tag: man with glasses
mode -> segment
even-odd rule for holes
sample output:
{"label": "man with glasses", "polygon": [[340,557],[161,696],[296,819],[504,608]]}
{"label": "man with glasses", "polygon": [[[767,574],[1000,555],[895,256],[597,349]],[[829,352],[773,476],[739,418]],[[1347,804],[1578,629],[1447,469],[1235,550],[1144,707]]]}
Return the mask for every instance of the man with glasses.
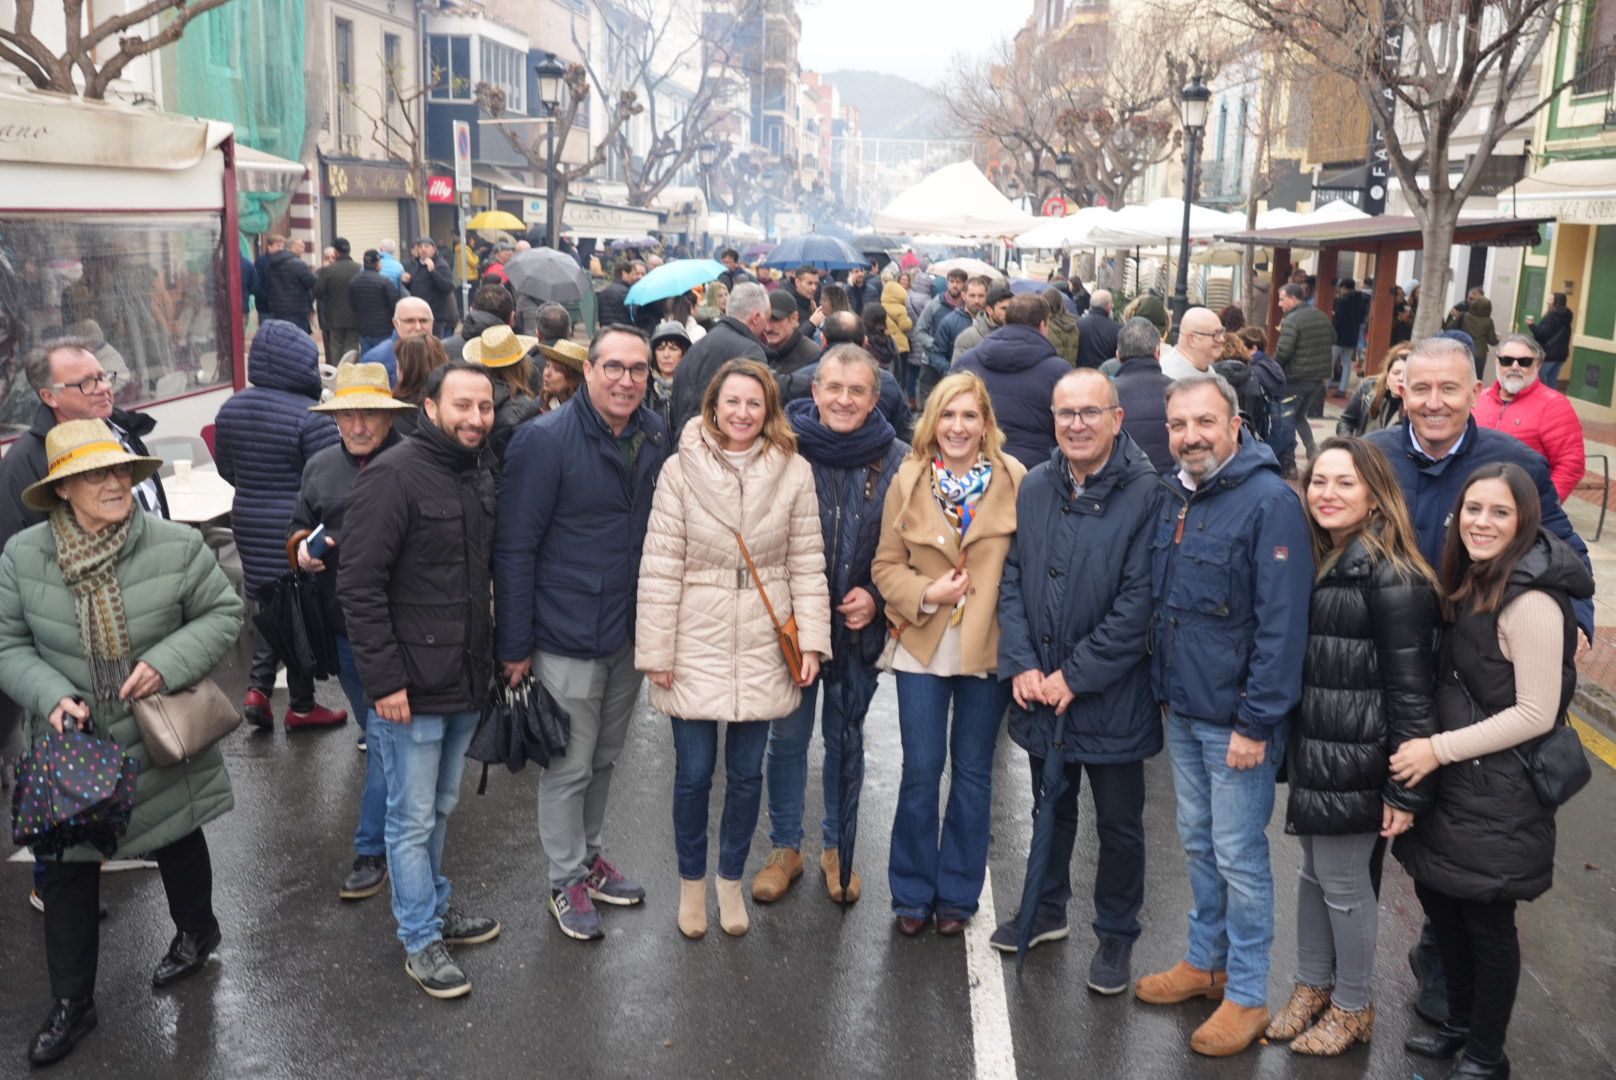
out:
{"label": "man with glasses", "polygon": [[1039,294],[1023,294],[1012,297],[1005,305],[1004,323],[954,363],[954,371],[968,371],[980,377],[987,387],[998,424],[1005,434],[1004,451],[1030,469],[1048,459],[1056,444],[1056,433],[1048,405],[1056,384],[1071,370],[1047,337],[1048,308]]}
{"label": "man with glasses", "polygon": [[614,765],[623,748],[643,678],[634,668],[633,624],[638,575],[655,479],[670,449],[662,418],[644,404],[652,352],[646,335],[635,327],[613,324],[602,329],[591,344],[585,368],[585,388],[565,405],[519,427],[507,448],[501,481],[494,553],[496,653],[512,686],[533,674],[572,720],[567,752],[541,773],[538,788],[540,841],[548,861],[549,907],[564,935],[584,942],[605,937],[595,903],[630,906],[644,899],[644,889],[618,871],[603,853],[603,824]]}
{"label": "man with glasses", "polygon": [[1178,342],[1163,354],[1160,361],[1161,370],[1171,381],[1211,371],[1214,363],[1222,357],[1226,331],[1216,313],[1204,307],[1187,309],[1181,321]]}
{"label": "man with glasses", "polygon": [[396,345],[401,339],[425,337],[433,333],[435,325],[433,309],[427,301],[415,296],[405,296],[397,301],[392,319],[393,333],[389,338],[383,340],[361,355],[360,361],[364,363],[379,363],[387,370],[390,382],[393,386],[397,385]]}
{"label": "man with glasses", "polygon": [[1091,960],[1088,987],[1107,996],[1125,991],[1131,980],[1131,947],[1139,935],[1145,881],[1144,760],[1163,749],[1161,715],[1150,686],[1150,657],[1146,644],[1152,607],[1151,533],[1164,493],[1151,460],[1123,429],[1124,416],[1115,384],[1095,368],[1067,372],[1054,389],[1052,407],[1058,446],[1023,481],[1016,504],[1020,527],[1005,566],[997,603],[1000,623],[999,672],[1012,680],[1011,738],[1028,753],[1035,804],[1041,797],[1048,756],[1057,755],[1067,781],[1054,806],[1055,828],[1041,893],[1033,907],[1008,918],[989,941],[1001,951],[1016,951],[1023,916],[1032,920],[1031,945],[1066,937],[1081,779],[1087,771],[1100,847],[1093,892],[1098,947]]}
{"label": "man with glasses", "polygon": [[1562,502],[1567,499],[1586,471],[1585,449],[1580,418],[1566,397],[1541,381],[1544,351],[1532,336],[1511,333],[1500,342],[1496,356],[1498,374],[1495,383],[1479,396],[1474,414],[1479,426],[1511,434],[1547,459],[1553,484]]}

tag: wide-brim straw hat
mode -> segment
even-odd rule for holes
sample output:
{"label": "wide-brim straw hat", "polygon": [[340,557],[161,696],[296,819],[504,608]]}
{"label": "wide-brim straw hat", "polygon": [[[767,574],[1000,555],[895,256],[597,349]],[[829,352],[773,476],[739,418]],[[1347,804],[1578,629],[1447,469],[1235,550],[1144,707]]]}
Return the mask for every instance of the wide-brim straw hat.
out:
{"label": "wide-brim straw hat", "polygon": [[338,366],[331,399],[309,407],[309,411],[328,412],[351,411],[414,411],[418,406],[394,398],[386,368],[381,363],[346,363]]}
{"label": "wide-brim straw hat", "polygon": [[483,331],[479,337],[465,342],[462,353],[464,359],[469,362],[478,363],[489,368],[500,368],[513,365],[521,361],[538,343],[538,338],[516,334],[509,326],[497,325]]}
{"label": "wide-brim straw hat", "polygon": [[538,351],[548,359],[555,361],[582,374],[588,359],[588,348],[570,339],[563,339],[552,345],[537,345]]}
{"label": "wide-brim straw hat", "polygon": [[124,463],[133,463],[132,484],[139,484],[156,474],[163,464],[161,459],[133,454],[123,447],[110,427],[102,420],[78,420],[64,422],[50,429],[46,437],[47,475],[24,490],[22,500],[29,508],[48,513],[61,502],[54,485],[71,476]]}

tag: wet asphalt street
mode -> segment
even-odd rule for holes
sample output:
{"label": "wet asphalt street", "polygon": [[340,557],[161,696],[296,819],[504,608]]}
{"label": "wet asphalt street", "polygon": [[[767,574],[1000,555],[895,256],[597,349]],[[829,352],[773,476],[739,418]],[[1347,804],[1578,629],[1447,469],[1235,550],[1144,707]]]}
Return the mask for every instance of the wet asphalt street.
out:
{"label": "wet asphalt street", "polygon": [[[1213,1062],[1190,1053],[1186,1039],[1212,1005],[1147,1008],[1128,995],[1100,999],[1083,987],[1094,939],[1087,928],[1095,839],[1084,796],[1070,939],[1035,949],[1024,972],[985,948],[987,904],[971,939],[901,938],[893,932],[884,869],[898,778],[896,701],[884,678],[868,723],[869,763],[861,824],[864,899],[844,913],[825,897],[810,823],[809,871],[782,903],[753,907],[751,934],[730,940],[713,924],[705,941],[686,942],[675,929],[677,887],[669,806],[672,754],[668,724],[644,705],[615,780],[608,826],[608,853],[650,891],[642,908],[605,910],[608,941],[585,945],[562,937],[549,916],[535,826],[534,771],[491,773],[487,795],[478,797],[471,769],[449,829],[446,861],[459,904],[503,921],[500,939],[457,951],[475,986],[469,998],[445,1004],[428,998],[406,977],[386,896],[346,905],[335,894],[348,865],[364,764],[352,726],[315,734],[233,735],[225,747],[238,807],[208,830],[224,944],[202,974],[167,991],[152,991],[148,979],[172,932],[155,870],[105,875],[98,1028],[46,1076],[172,1080],[199,1078],[835,1078],[1280,1077],[1441,1078],[1447,1067],[1406,1056],[1400,1042],[1419,1023],[1408,1009],[1413,987],[1403,955],[1418,933],[1419,909],[1406,875],[1388,859],[1382,909],[1374,1043],[1333,1061],[1302,1060],[1281,1047],[1258,1047],[1235,1059]],[[1509,1047],[1517,1078],[1616,1077],[1616,771],[1596,759],[1594,782],[1562,812],[1555,890],[1519,913],[1525,967]],[[7,970],[0,999],[0,1078],[28,1075],[23,1049],[48,1007],[40,917],[27,906],[28,864],[8,861],[0,870],[0,934]],[[1134,953],[1135,976],[1173,964],[1183,953],[1188,886],[1174,826],[1170,769],[1164,753],[1148,765],[1150,860],[1143,936]],[[1005,738],[998,758],[990,886],[1000,917],[1017,903],[1031,821],[1025,756]],[[1290,988],[1297,851],[1277,812],[1270,833],[1278,899],[1271,1002],[1277,1008]],[[245,687],[245,659],[238,652],[216,675],[232,696]],[[754,840],[749,873],[767,856],[766,820]],[[817,775],[809,776],[809,822],[821,813]],[[324,704],[342,703],[334,681],[319,691]]]}

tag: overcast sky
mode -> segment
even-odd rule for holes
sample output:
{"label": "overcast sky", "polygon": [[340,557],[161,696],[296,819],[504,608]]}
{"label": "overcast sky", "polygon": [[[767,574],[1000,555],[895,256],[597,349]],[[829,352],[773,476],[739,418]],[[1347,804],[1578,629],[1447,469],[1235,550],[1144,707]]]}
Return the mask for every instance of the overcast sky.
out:
{"label": "overcast sky", "polygon": [[802,29],[799,57],[803,67],[819,71],[856,69],[898,74],[930,87],[947,74],[949,58],[961,51],[981,53],[997,40],[1014,34],[1031,15],[1032,0],[920,0],[899,3],[894,0],[798,0]]}

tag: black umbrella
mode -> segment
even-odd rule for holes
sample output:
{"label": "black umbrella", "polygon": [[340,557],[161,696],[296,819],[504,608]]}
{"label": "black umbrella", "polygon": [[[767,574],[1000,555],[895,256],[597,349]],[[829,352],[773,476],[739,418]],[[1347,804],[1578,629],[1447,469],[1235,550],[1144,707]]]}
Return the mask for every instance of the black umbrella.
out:
{"label": "black umbrella", "polygon": [[847,904],[847,892],[851,879],[864,771],[864,720],[876,688],[877,676],[874,671],[863,668],[859,661],[862,632],[850,629],[845,659],[839,662],[833,660],[833,669],[827,677],[824,689],[828,704],[831,695],[836,695],[841,721],[841,756],[839,772],[838,825],[838,847],[842,904]]}
{"label": "black umbrella", "polygon": [[1017,966],[1018,974],[1022,968],[1032,935],[1038,905],[1043,894],[1055,827],[1056,802],[1065,793],[1066,778],[1062,736],[1064,722],[1063,715],[1055,714],[1051,725],[1049,745],[1036,799],[1034,824],[1023,891],[1018,915]]}
{"label": "black umbrella", "polygon": [[570,717],[543,686],[530,675],[513,688],[502,675],[495,674],[478,726],[465,756],[484,765],[477,794],[485,794],[489,765],[504,764],[512,774],[521,771],[530,760],[547,769],[553,758],[563,757],[570,734]]}
{"label": "black umbrella", "polygon": [[258,589],[254,623],[277,657],[293,675],[310,679],[327,679],[337,674],[338,666],[335,635],[327,619],[315,577],[307,572],[294,570],[287,572]]}
{"label": "black umbrella", "polygon": [[890,235],[872,232],[855,235],[851,241],[851,245],[857,250],[865,254],[885,253],[903,247],[901,239]]}

